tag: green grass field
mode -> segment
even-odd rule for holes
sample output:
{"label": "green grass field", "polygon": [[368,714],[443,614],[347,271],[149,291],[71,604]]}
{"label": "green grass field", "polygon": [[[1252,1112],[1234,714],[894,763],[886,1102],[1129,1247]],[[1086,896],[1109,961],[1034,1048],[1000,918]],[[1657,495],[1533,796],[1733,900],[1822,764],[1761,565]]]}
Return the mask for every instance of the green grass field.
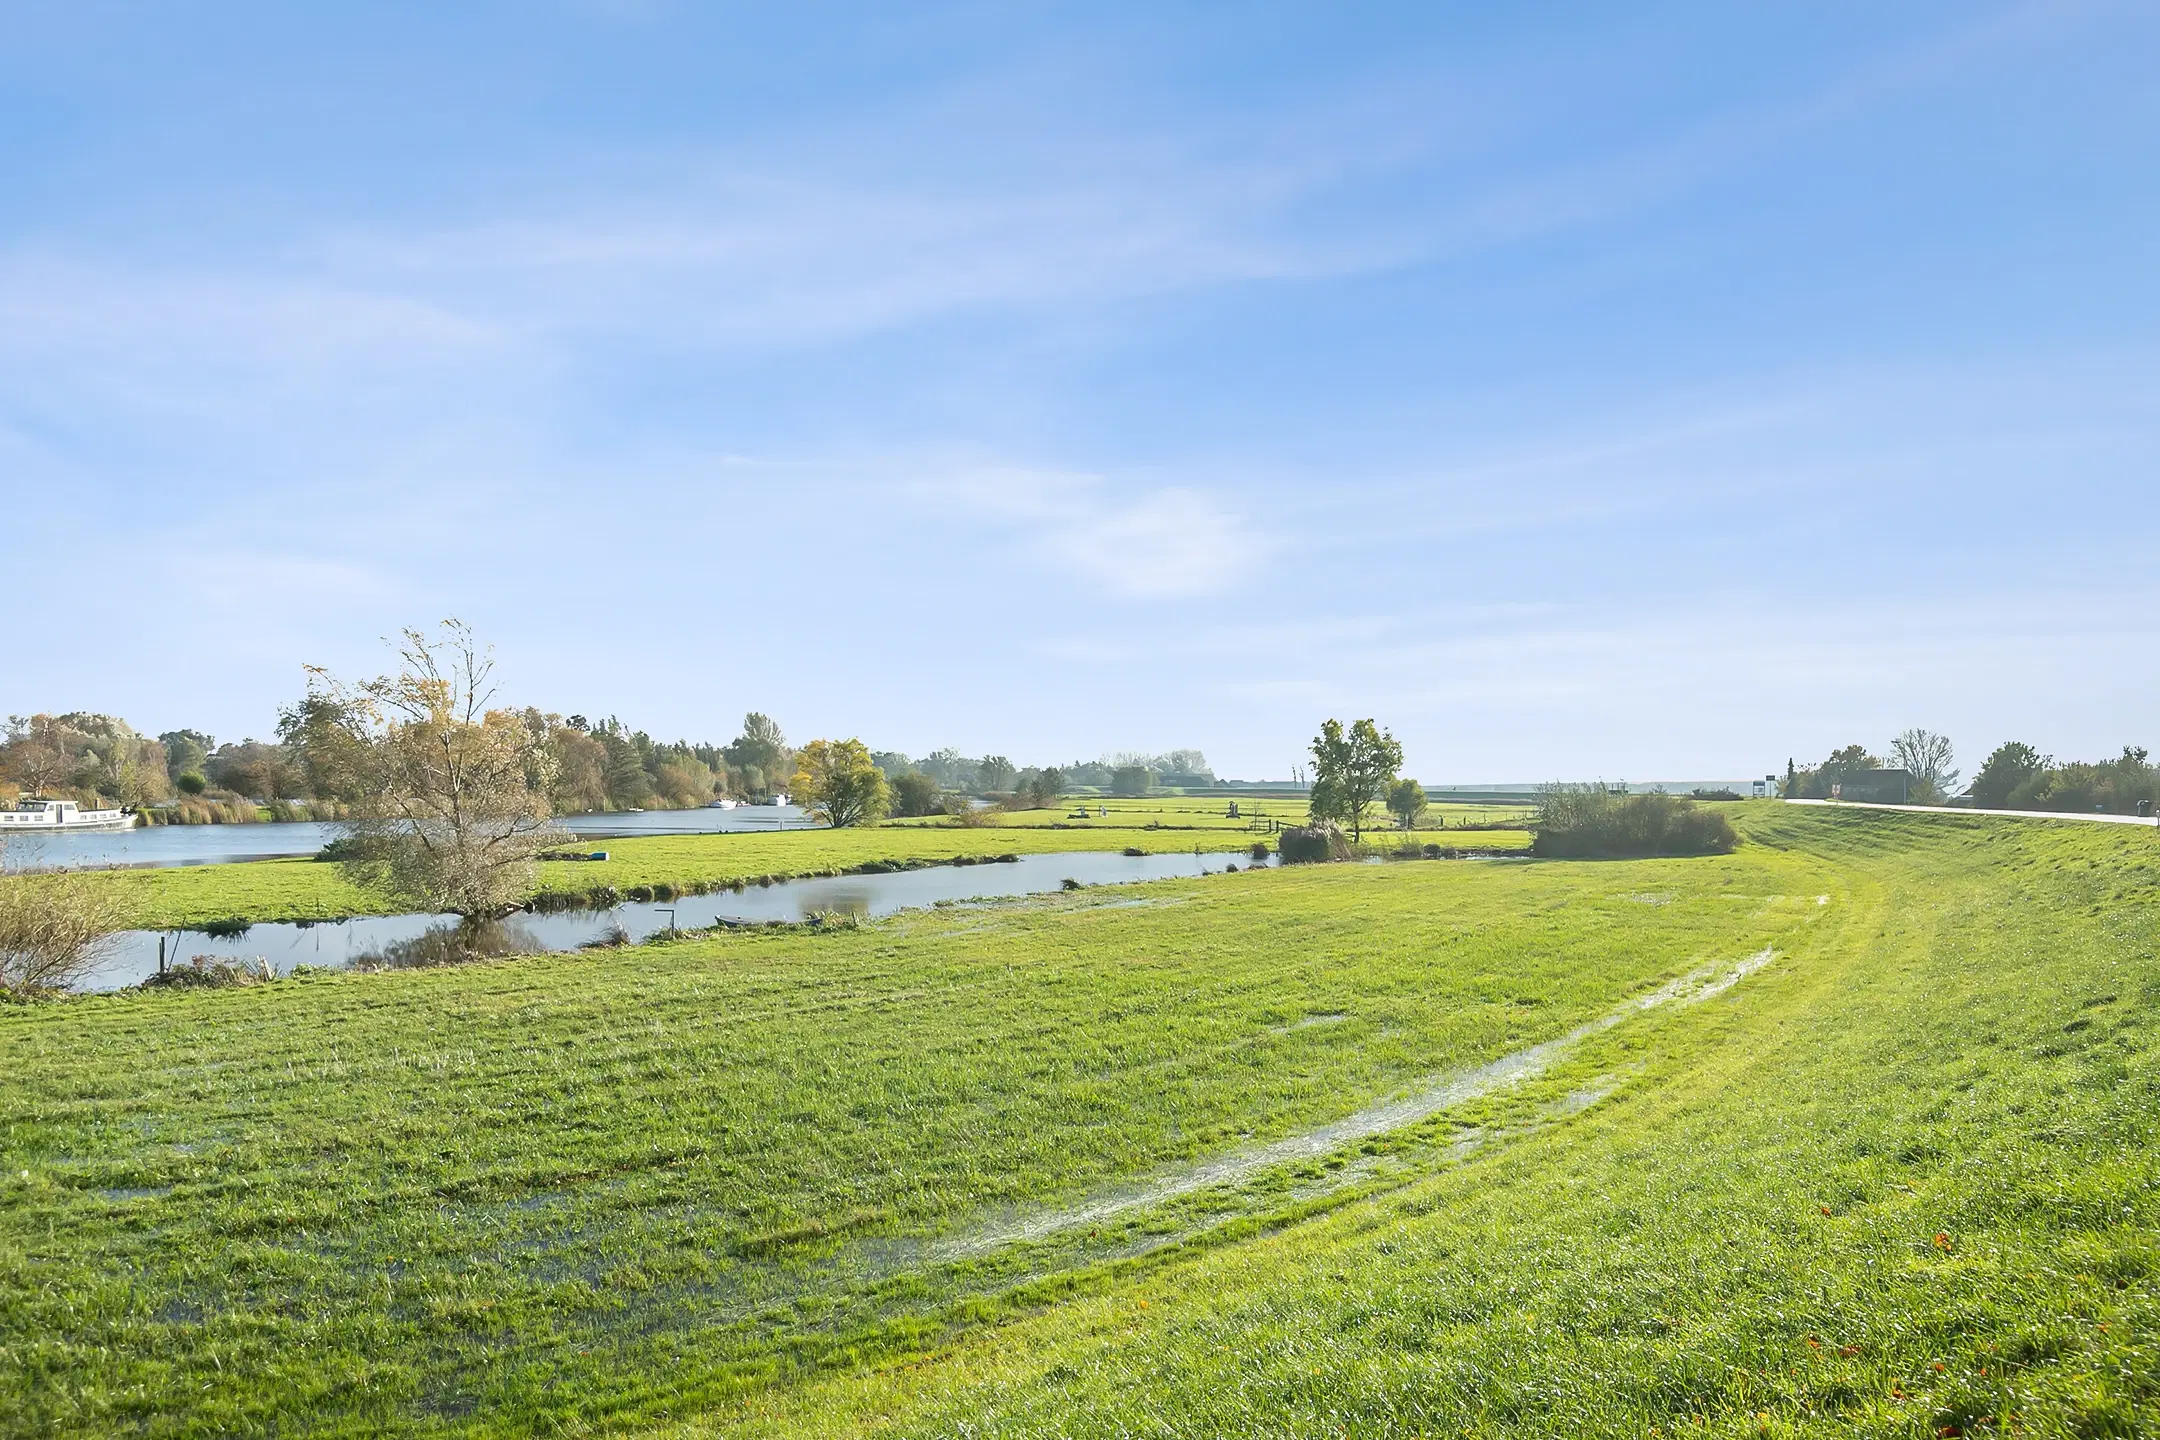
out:
{"label": "green grass field", "polygon": [[[1286,796],[1234,797],[1241,813],[1237,818],[1227,815],[1233,797],[1152,796],[1148,797],[1087,797],[1036,810],[1018,810],[1001,813],[1000,825],[1026,827],[1064,825],[1122,829],[1155,824],[1168,827],[1236,830],[1250,828],[1254,819],[1270,819],[1286,825],[1304,823],[1308,807],[1303,799]],[[1532,806],[1453,804],[1430,805],[1419,830],[1453,830],[1464,825],[1525,824],[1533,812]],[[1373,817],[1381,828],[1392,828],[1392,819],[1376,806]],[[1084,821],[1076,813],[1084,807],[1089,815]],[[923,823],[903,820],[894,824]]]}
{"label": "green grass field", "polygon": [[[1223,817],[1220,805],[1205,814],[1143,802],[1111,801],[1111,818],[1063,824],[1065,811],[1022,812],[983,827],[909,821],[866,828],[637,837],[590,842],[610,855],[608,862],[551,862],[540,866],[542,890],[583,892],[602,885],[623,890],[662,883],[684,888],[833,873],[867,862],[1111,850],[1135,847],[1154,853],[1236,850],[1269,837]],[[98,879],[118,891],[129,924],[144,929],[180,928],[233,918],[259,922],[394,913],[404,907],[349,884],[335,865],[303,859],[102,872]],[[1415,840],[1490,849],[1527,849],[1527,830],[1467,831],[1415,831]],[[1391,830],[1373,834],[1391,843],[1400,833]],[[1280,807],[1286,823],[1297,819],[1286,805]]]}
{"label": "green grass field", "polygon": [[1323,1435],[2136,1435],[2160,1413],[2155,1045],[2160,858],[2140,830],[1759,806],[1738,811],[1751,843],[1729,858],[1634,862],[1443,862],[1262,871],[907,916],[833,934],[733,934],[634,949],[208,992],[130,994],[0,1010],[0,1430],[8,1434]]}

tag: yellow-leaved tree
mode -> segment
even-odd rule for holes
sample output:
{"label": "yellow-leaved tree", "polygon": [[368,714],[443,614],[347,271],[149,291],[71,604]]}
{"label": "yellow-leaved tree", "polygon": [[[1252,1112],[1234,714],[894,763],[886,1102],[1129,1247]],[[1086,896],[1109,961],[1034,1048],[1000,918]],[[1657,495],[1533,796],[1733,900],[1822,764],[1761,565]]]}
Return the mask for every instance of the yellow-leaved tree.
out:
{"label": "yellow-leaved tree", "polygon": [[861,740],[830,741],[819,739],[796,751],[797,768],[792,782],[793,797],[798,804],[835,828],[873,824],[889,811],[891,792],[884,775]]}

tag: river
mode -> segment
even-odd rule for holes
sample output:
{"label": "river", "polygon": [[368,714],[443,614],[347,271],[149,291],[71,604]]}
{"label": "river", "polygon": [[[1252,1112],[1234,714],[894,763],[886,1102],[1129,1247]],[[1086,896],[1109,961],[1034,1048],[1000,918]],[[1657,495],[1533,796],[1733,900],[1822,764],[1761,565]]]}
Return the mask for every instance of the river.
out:
{"label": "river", "polygon": [[[1089,886],[1202,875],[1256,863],[1237,853],[1129,855],[1077,851],[965,866],[942,865],[882,874],[810,878],[651,903],[628,903],[608,909],[516,914],[504,923],[504,953],[567,951],[615,938],[639,941],[668,928],[696,929],[723,922],[800,921],[822,913],[871,917],[948,902],[995,899],[1058,892],[1068,878]],[[135,984],[157,971],[161,940],[168,963],[186,963],[198,955],[212,960],[262,962],[282,975],[303,964],[343,968],[358,960],[426,954],[431,942],[455,928],[454,916],[412,914],[305,923],[262,923],[236,935],[212,935],[198,931],[129,931],[116,936],[95,970],[75,988],[103,992]]]}
{"label": "river", "polygon": [[[146,868],[201,865],[314,854],[338,834],[337,825],[321,822],[139,827],[125,831],[56,833],[35,836],[13,831],[0,858],[0,870],[39,868]],[[814,822],[796,806],[746,806],[728,810],[702,808],[562,816],[558,823],[582,839],[604,839],[646,835],[737,832],[813,828]]]}

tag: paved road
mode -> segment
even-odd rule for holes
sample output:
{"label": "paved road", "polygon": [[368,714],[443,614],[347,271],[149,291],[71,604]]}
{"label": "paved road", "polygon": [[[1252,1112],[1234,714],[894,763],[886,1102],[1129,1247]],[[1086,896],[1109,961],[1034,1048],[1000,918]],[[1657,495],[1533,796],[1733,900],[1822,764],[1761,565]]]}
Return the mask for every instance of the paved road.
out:
{"label": "paved road", "polygon": [[2123,824],[2151,827],[2160,826],[2160,819],[2107,813],[2065,812],[2044,812],[1974,808],[1956,808],[1808,799],[1792,799],[1783,803],[1853,809],[1896,811],[1937,815],[2002,817]]}

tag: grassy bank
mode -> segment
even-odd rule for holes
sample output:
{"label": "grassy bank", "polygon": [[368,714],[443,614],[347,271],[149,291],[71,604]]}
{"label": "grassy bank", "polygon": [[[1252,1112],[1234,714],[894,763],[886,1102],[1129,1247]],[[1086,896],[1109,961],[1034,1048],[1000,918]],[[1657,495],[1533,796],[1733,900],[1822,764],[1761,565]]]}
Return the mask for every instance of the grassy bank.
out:
{"label": "grassy bank", "polygon": [[[1136,848],[1152,853],[1236,851],[1263,837],[1225,828],[1148,828],[1142,824],[1088,827],[901,825],[845,830],[807,830],[624,838],[590,842],[611,856],[607,862],[552,862],[541,865],[540,889],[555,895],[581,895],[608,888],[621,892],[664,884],[683,892],[776,878],[839,873],[870,862],[907,862]],[[140,928],[182,928],[231,918],[256,922],[334,918],[395,912],[404,907],[348,883],[337,866],[303,859],[102,872],[95,878],[117,891],[129,923]],[[1525,849],[1526,831],[1417,833],[1418,840],[1482,848]]]}
{"label": "grassy bank", "polygon": [[[974,911],[920,913],[833,935],[744,935],[423,973],[323,977],[243,991],[103,997],[0,1013],[0,1280],[0,1428],[9,1433],[577,1433],[639,1425],[668,1434],[1746,1434],[2131,1433],[2156,1399],[2153,1019],[2156,871],[2149,836],[2063,826],[1768,811],[1733,857],[1616,863],[1348,866],[1221,876]],[[1482,1091],[1474,1067],[1529,1053],[1543,1060]]]}

